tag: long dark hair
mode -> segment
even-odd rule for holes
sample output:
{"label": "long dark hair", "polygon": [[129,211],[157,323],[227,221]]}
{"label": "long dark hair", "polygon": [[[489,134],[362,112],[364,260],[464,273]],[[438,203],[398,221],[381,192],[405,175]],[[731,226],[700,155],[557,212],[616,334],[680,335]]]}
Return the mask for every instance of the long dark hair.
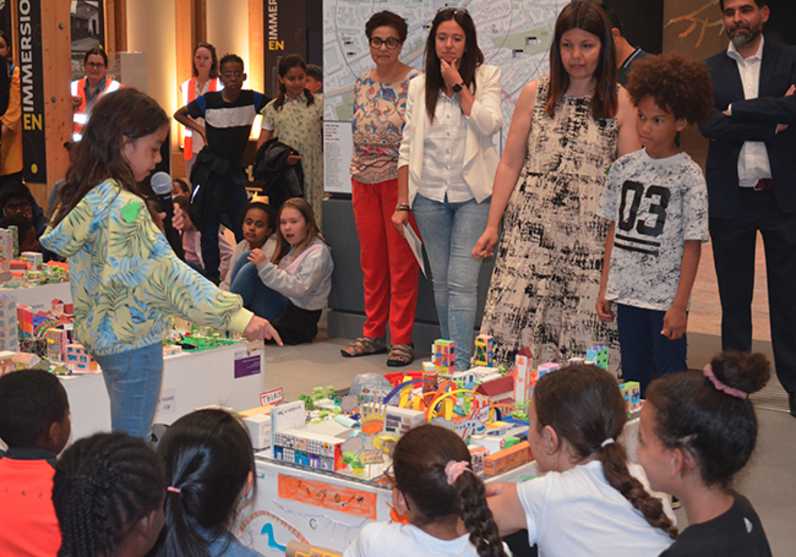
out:
{"label": "long dark hair", "polygon": [[107,179],[113,179],[124,189],[140,197],[144,197],[134,179],[132,170],[121,152],[126,141],[134,141],[157,132],[160,128],[169,124],[170,119],[154,99],[133,88],[123,88],[117,91],[103,95],[97,102],[85,127],[82,140],[73,146],[75,152],[63,186],[59,192],[57,209],[51,224],[56,225],[95,187]]}
{"label": "long dark hair", "polygon": [[477,37],[474,23],[468,12],[460,8],[447,8],[437,12],[428,35],[425,50],[425,87],[426,111],[430,121],[433,122],[439,95],[445,84],[441,74],[440,59],[436,52],[436,36],[439,25],[446,21],[453,20],[461,27],[465,34],[465,50],[462,58],[458,62],[458,69],[464,83],[474,94],[476,89],[475,76],[476,69],[484,62],[484,56],[477,43]]}
{"label": "long dark hair", "polygon": [[[653,408],[655,417],[655,434],[667,448],[687,450],[697,463],[703,482],[708,486],[717,485],[728,489],[734,475],[746,465],[756,445],[758,425],[752,401],[719,391],[703,372],[694,372],[673,374],[652,382],[646,393],[646,403]],[[762,354],[727,352],[715,356],[710,364],[712,372],[722,384],[748,394],[756,392],[764,387],[770,376],[770,364]]]}
{"label": "long dark hair", "polygon": [[545,111],[548,116],[554,117],[556,104],[566,92],[570,84],[570,78],[563,66],[560,51],[560,44],[564,33],[573,29],[580,29],[598,37],[601,44],[600,59],[594,75],[596,83],[591,105],[592,117],[596,120],[614,117],[618,109],[616,54],[611,32],[611,25],[602,7],[592,0],[575,0],[564,7],[557,19],[550,54],[550,87]]}
{"label": "long dark hair", "polygon": [[[158,447],[158,456],[163,460],[170,486],[179,491],[169,491],[166,498],[165,510],[166,526],[156,556],[209,556],[209,544],[226,536],[226,527],[233,521],[240,494],[249,476],[255,469],[251,440],[245,427],[229,413],[219,409],[206,409],[193,412],[177,420],[165,433]],[[205,539],[198,530],[209,530],[211,539]]]}
{"label": "long dark hair", "polygon": [[539,379],[533,393],[533,398],[539,430],[550,425],[559,437],[567,441],[580,461],[595,454],[602,465],[604,474],[608,483],[625,497],[644,517],[649,524],[669,534],[674,540],[677,536],[677,529],[663,511],[662,502],[648,493],[640,481],[630,474],[627,465],[627,454],[623,444],[616,442],[601,446],[608,439],[618,440],[627,419],[626,404],[615,379],[604,370],[592,365],[577,365],[567,367]]}
{"label": "long dark hair", "polygon": [[426,424],[409,431],[401,437],[394,449],[393,460],[396,487],[410,502],[411,508],[417,510],[424,524],[461,518],[470,534],[470,541],[476,547],[480,557],[505,557],[501,539],[491,511],[487,505],[484,486],[481,480],[469,469],[460,475],[453,485],[448,484],[445,468],[450,461],[459,462],[463,461],[471,465],[470,453],[464,441],[452,431],[435,425]]}
{"label": "long dark hair", "polygon": [[[299,55],[293,54],[281,58],[278,64],[278,75],[283,79],[289,70],[295,67],[299,67],[306,72],[307,68],[306,62]],[[286,89],[283,83],[280,82],[278,88],[278,94],[277,98],[274,102],[274,108],[278,110],[283,106],[286,100]],[[315,100],[312,92],[305,87],[304,92],[306,99],[306,104],[308,107],[314,104]]]}
{"label": "long dark hair", "polygon": [[[215,47],[211,43],[202,42],[197,44],[194,50],[194,58],[199,48],[205,48],[211,52],[212,62],[209,77],[212,79],[219,77],[219,61]],[[198,72],[194,60],[192,60],[193,76],[198,76]]]}
{"label": "long dark hair", "polygon": [[156,455],[144,441],[121,432],[97,434],[77,441],[64,451],[57,464],[53,480],[52,500],[62,535],[62,545],[58,553],[59,557],[95,557],[100,554],[107,556],[116,555],[116,549],[139,520],[163,505],[166,484],[162,466]]}

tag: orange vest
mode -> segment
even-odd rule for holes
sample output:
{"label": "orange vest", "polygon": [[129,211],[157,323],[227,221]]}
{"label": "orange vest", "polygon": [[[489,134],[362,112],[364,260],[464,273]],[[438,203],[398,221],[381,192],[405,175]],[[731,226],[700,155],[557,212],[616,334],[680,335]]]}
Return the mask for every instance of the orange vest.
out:
{"label": "orange vest", "polygon": [[[195,100],[196,84],[196,75],[181,84],[181,91],[184,107]],[[184,156],[184,161],[190,161],[193,155],[192,144],[192,129],[185,127],[183,128]],[[224,88],[218,86],[221,84],[219,78],[211,78],[209,82],[208,92],[214,92]]]}
{"label": "orange vest", "polygon": [[[88,116],[85,112],[87,102],[85,92],[86,78],[71,82],[71,93],[73,97],[79,97],[81,100],[81,105],[73,112],[73,141],[80,141],[82,138],[82,131],[87,121]],[[114,92],[123,86],[119,82],[106,76],[106,81],[104,89],[99,93],[98,100],[104,93]]]}

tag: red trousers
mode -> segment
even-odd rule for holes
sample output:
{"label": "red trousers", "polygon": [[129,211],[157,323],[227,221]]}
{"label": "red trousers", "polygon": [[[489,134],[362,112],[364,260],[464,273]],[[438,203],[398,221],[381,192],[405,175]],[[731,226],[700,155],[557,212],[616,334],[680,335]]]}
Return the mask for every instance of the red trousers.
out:
{"label": "red trousers", "polygon": [[[357,230],[361,249],[360,259],[364,277],[365,309],[367,319],[363,328],[363,335],[369,337],[381,337],[386,335],[386,327],[389,319],[391,344],[408,344],[412,342],[412,333],[417,303],[419,267],[408,244],[395,228],[391,220],[397,201],[397,179],[373,184],[360,183],[352,177],[352,199]],[[417,233],[414,217],[410,214],[410,224]]]}

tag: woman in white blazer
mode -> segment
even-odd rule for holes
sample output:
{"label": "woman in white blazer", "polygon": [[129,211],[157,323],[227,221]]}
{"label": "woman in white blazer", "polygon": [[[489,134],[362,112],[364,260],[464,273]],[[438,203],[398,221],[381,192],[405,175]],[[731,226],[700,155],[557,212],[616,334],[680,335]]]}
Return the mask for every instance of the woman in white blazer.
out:
{"label": "woman in white blazer", "polygon": [[436,306],[443,338],[456,341],[456,370],[468,370],[472,351],[480,261],[473,258],[471,252],[488,219],[492,187],[499,157],[492,138],[502,127],[500,69],[483,64],[484,56],[477,44],[475,25],[468,12],[459,7],[439,10],[432,24],[425,48],[425,74],[410,81],[403,134],[398,164],[398,202],[392,221],[402,234],[412,212],[424,241],[431,266]]}

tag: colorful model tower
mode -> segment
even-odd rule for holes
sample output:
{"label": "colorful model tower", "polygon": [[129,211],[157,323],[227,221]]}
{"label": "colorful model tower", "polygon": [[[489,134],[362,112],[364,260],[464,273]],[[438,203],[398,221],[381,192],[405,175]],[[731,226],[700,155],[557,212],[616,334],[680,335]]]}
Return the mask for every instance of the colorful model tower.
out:
{"label": "colorful model tower", "polygon": [[609,362],[609,350],[607,346],[599,345],[587,349],[586,356],[586,361],[592,362],[597,366],[605,370],[608,370]]}
{"label": "colorful model tower", "polygon": [[77,343],[67,344],[66,351],[66,355],[64,360],[64,364],[66,368],[73,372],[87,372],[96,371],[98,366],[96,362],[86,351],[82,344]]}
{"label": "colorful model tower", "polygon": [[0,350],[18,351],[18,330],[16,301],[14,296],[4,295],[0,295]]}
{"label": "colorful model tower", "polygon": [[494,337],[491,335],[479,334],[475,340],[475,349],[474,366],[493,367],[494,363]]}
{"label": "colorful model tower", "polygon": [[434,342],[432,351],[432,355],[435,371],[439,374],[449,375],[455,373],[455,341],[439,339]]}
{"label": "colorful model tower", "polygon": [[641,407],[640,390],[640,384],[637,382],[627,382],[620,385],[620,389],[626,403],[628,416],[636,412],[640,411]]}
{"label": "colorful model tower", "polygon": [[524,403],[530,399],[531,389],[534,387],[538,377],[533,368],[533,360],[532,353],[529,347],[525,347],[519,350],[515,358],[515,367],[516,373],[514,393],[514,398],[515,402]]}

